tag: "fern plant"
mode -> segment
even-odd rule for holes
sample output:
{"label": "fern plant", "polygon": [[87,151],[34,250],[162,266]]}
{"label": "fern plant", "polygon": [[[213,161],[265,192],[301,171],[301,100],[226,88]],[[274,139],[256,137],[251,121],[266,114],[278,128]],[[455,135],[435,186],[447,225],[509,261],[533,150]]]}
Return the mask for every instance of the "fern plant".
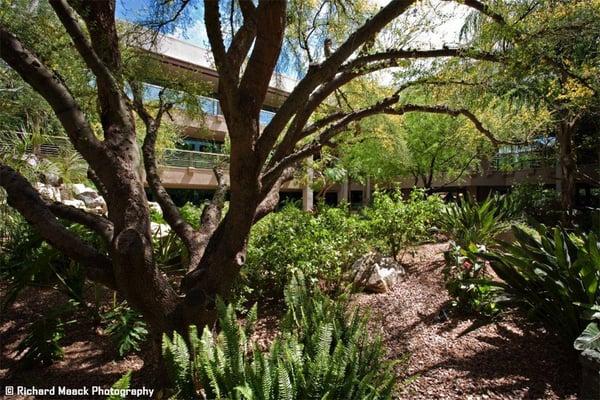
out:
{"label": "fern plant", "polygon": [[256,307],[252,308],[244,325],[237,321],[233,306],[218,302],[217,308],[221,330],[218,335],[205,328],[200,338],[194,326],[190,328],[189,347],[181,336],[174,332],[172,339],[167,336],[163,337],[163,355],[175,393],[176,398],[192,398],[201,396],[212,399],[255,399],[259,400],[312,399],[390,399],[394,384],[393,363],[384,361],[384,350],[380,339],[371,340],[366,333],[367,318],[358,312],[348,313],[347,303],[331,300],[319,291],[307,289],[302,276],[294,278],[286,290],[286,301],[288,312],[281,325],[281,333],[266,351],[262,351],[249,339],[256,319]]}
{"label": "fern plant", "polygon": [[140,350],[140,345],[145,341],[148,334],[145,323],[139,313],[129,307],[125,301],[102,315],[103,320],[106,324],[106,332],[117,346],[117,351],[120,357],[123,357],[131,352]]}
{"label": "fern plant", "polygon": [[63,358],[64,352],[59,342],[64,336],[64,325],[65,325],[57,313],[51,313],[51,314],[38,320],[32,324],[27,334],[17,347],[17,351],[20,357],[20,363],[26,367],[41,365],[39,366],[47,366],[58,360]]}

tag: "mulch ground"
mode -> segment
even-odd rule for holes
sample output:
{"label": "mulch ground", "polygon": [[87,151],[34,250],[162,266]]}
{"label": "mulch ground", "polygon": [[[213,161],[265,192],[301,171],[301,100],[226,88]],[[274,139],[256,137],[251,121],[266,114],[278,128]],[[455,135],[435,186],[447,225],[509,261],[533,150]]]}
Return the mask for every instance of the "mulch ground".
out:
{"label": "mulch ground", "polygon": [[[392,291],[382,294],[359,294],[355,300],[359,306],[370,309],[373,317],[372,329],[381,333],[390,357],[394,359],[409,356],[408,364],[398,367],[400,387],[398,399],[574,399],[577,386],[578,368],[576,359],[558,339],[538,325],[529,322],[518,314],[505,315],[500,321],[479,327],[476,320],[453,315],[449,310],[449,299],[442,282],[443,252],[448,245],[442,243],[421,246],[415,254],[404,261],[410,265],[407,275]],[[81,317],[78,323],[70,325],[62,342],[65,352],[64,359],[48,367],[23,369],[18,367],[16,347],[25,334],[29,325],[55,305],[65,301],[64,297],[50,290],[28,289],[0,319],[0,386],[17,385],[44,387],[59,385],[74,387],[97,385],[108,387],[127,371],[140,371],[143,364],[141,356],[133,355],[121,360],[115,360],[114,346],[94,322]],[[258,320],[257,339],[265,344],[272,338],[277,318],[271,315]],[[146,380],[139,372],[134,378],[133,387],[141,387]],[[0,284],[0,291],[6,287]]]}
{"label": "mulch ground", "polygon": [[396,359],[406,356],[411,357],[407,365],[399,368],[399,376],[411,382],[404,386],[399,395],[400,399],[574,399],[578,381],[578,367],[576,357],[555,337],[538,325],[529,322],[519,314],[504,315],[499,321],[482,326],[476,320],[452,315],[442,277],[443,252],[447,247],[446,243],[423,245],[406,264],[410,265],[406,277],[387,294],[360,294],[356,300],[357,304],[370,310],[374,317],[373,329],[381,333],[391,358]]}

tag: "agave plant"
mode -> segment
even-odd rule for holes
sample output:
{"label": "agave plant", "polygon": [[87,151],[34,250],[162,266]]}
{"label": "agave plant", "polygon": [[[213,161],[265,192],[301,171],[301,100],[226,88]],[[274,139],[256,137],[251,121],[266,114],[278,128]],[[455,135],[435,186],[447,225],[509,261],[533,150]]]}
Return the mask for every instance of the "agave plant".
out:
{"label": "agave plant", "polygon": [[482,255],[491,262],[491,267],[503,282],[497,283],[503,290],[507,301],[515,303],[523,307],[533,316],[545,322],[549,327],[553,328],[566,340],[572,343],[585,327],[585,307],[599,305],[600,257],[600,244],[595,234],[581,235],[567,232],[560,228],[548,229],[542,225],[534,232],[527,232],[517,227],[512,227],[516,240],[514,244],[502,243],[502,249]]}

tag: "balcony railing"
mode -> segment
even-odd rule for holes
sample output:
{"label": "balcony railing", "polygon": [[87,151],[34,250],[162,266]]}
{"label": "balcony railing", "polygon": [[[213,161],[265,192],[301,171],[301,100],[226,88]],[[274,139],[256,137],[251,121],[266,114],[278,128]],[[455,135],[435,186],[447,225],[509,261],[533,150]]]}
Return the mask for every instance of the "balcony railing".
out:
{"label": "balcony railing", "polygon": [[165,166],[189,168],[210,169],[218,165],[221,165],[227,162],[228,156],[224,154],[200,152],[194,151],[175,149],[166,149],[160,159],[160,164]]}
{"label": "balcony railing", "polygon": [[[163,166],[187,168],[192,168],[211,169],[216,166],[226,164],[228,160],[228,154],[192,151],[179,149],[166,149],[159,152],[158,157],[158,163]],[[22,142],[16,145],[10,141],[0,141],[0,152],[10,152],[12,147],[23,144],[23,148],[18,152],[33,153],[39,156],[48,158],[57,157],[63,152],[68,151],[75,151],[68,138],[56,136],[45,136],[43,141],[39,144],[32,145],[25,136],[27,133],[16,132],[23,138]]]}
{"label": "balcony railing", "polygon": [[[217,99],[204,96],[197,96],[199,107],[208,115],[223,115],[218,98]],[[159,99],[159,94],[162,89],[160,86],[146,83],[144,83],[144,96],[145,100],[155,101]],[[260,110],[259,121],[262,126],[267,125],[272,119],[275,113],[267,110]]]}
{"label": "balcony railing", "polygon": [[530,152],[506,153],[497,154],[492,160],[491,165],[492,170],[500,172],[507,172],[518,171],[528,169],[540,168],[554,166],[556,161],[555,155],[549,152],[528,151]]}

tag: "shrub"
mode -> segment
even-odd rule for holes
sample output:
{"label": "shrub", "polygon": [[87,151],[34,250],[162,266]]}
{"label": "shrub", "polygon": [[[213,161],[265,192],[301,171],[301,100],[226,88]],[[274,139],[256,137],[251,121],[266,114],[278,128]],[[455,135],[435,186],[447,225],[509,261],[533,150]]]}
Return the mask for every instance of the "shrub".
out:
{"label": "shrub", "polygon": [[[15,229],[18,233],[11,236],[0,255],[0,277],[10,283],[2,299],[1,309],[10,305],[24,288],[30,286],[39,286],[56,287],[70,297],[78,302],[82,303],[85,280],[84,268],[45,242],[24,220]],[[67,228],[101,250],[104,245],[98,236],[75,224],[67,225]]]}
{"label": "shrub", "polygon": [[560,202],[558,192],[553,188],[547,188],[540,184],[519,184],[512,187],[512,190],[509,196],[514,202],[517,208],[524,216],[531,217],[536,220],[542,222],[551,222],[551,219],[557,220],[560,213]]}
{"label": "shrub", "polygon": [[479,204],[470,198],[460,199],[458,203],[449,205],[442,211],[440,221],[442,228],[452,239],[449,250],[444,253],[445,259],[444,277],[446,289],[451,297],[453,306],[463,312],[468,313],[473,313],[488,317],[494,316],[498,311],[494,300],[497,296],[498,289],[491,281],[486,269],[486,265],[479,255],[480,251],[493,243],[496,236],[508,229],[509,225],[508,220],[518,217],[519,212],[515,203],[511,198],[504,196],[492,196]]}
{"label": "shrub", "polygon": [[452,306],[464,313],[473,313],[488,317],[492,317],[497,314],[499,310],[495,302],[498,289],[491,281],[484,262],[476,254],[483,249],[472,244],[468,250],[454,244],[450,250],[444,253],[445,261],[445,266],[443,271],[446,288],[452,299]]}
{"label": "shrub", "polygon": [[397,260],[402,249],[409,245],[413,245],[428,238],[429,231],[439,213],[442,203],[438,196],[426,196],[424,191],[415,189],[411,193],[408,199],[404,200],[400,191],[396,191],[390,194],[375,192],[373,196],[373,205],[364,212],[365,216],[368,220],[369,236],[382,247],[385,247],[391,256]]}
{"label": "shrub", "polygon": [[571,343],[584,330],[586,315],[585,308],[599,305],[600,257],[600,244],[595,234],[581,235],[566,232],[560,228],[548,229],[542,225],[533,233],[529,233],[517,227],[512,228],[517,241],[513,244],[503,243],[501,249],[484,255],[495,272],[504,281],[496,284],[502,289],[508,301],[519,305],[528,311],[530,315],[544,322],[551,328],[555,330],[567,341]]}
{"label": "shrub", "polygon": [[329,288],[339,285],[344,267],[348,265],[361,255],[368,251],[369,246],[364,234],[364,223],[356,216],[351,214],[347,209],[322,206],[316,215],[307,213],[287,204],[281,211],[270,214],[253,227],[249,245],[246,264],[242,270],[241,286],[253,291],[249,296],[254,299],[269,297],[281,298],[286,283],[294,270],[300,270],[311,281],[320,281]]}
{"label": "shrub", "polygon": [[182,398],[198,397],[197,388],[202,388],[204,398],[228,399],[389,399],[394,385],[391,363],[383,361],[383,350],[380,340],[370,340],[366,332],[366,318],[357,312],[348,315],[345,303],[329,299],[317,290],[309,292],[301,278],[294,281],[286,292],[286,299],[289,309],[282,327],[281,335],[272,343],[268,351],[260,351],[248,338],[251,332],[253,317],[244,327],[238,323],[232,306],[218,305],[221,334],[214,336],[207,327],[199,340],[195,328],[190,329],[189,349],[182,337],[175,333],[172,340],[165,336],[163,342],[163,353],[170,379],[178,396]]}
{"label": "shrub", "polygon": [[510,201],[503,196],[488,197],[483,203],[478,203],[469,197],[461,199],[456,203],[448,205],[444,208],[441,214],[440,221],[442,229],[455,243],[463,248],[468,248],[471,244],[488,246],[493,243],[495,237],[499,234],[507,230],[509,226],[507,220],[514,216],[514,207],[511,207]]}

